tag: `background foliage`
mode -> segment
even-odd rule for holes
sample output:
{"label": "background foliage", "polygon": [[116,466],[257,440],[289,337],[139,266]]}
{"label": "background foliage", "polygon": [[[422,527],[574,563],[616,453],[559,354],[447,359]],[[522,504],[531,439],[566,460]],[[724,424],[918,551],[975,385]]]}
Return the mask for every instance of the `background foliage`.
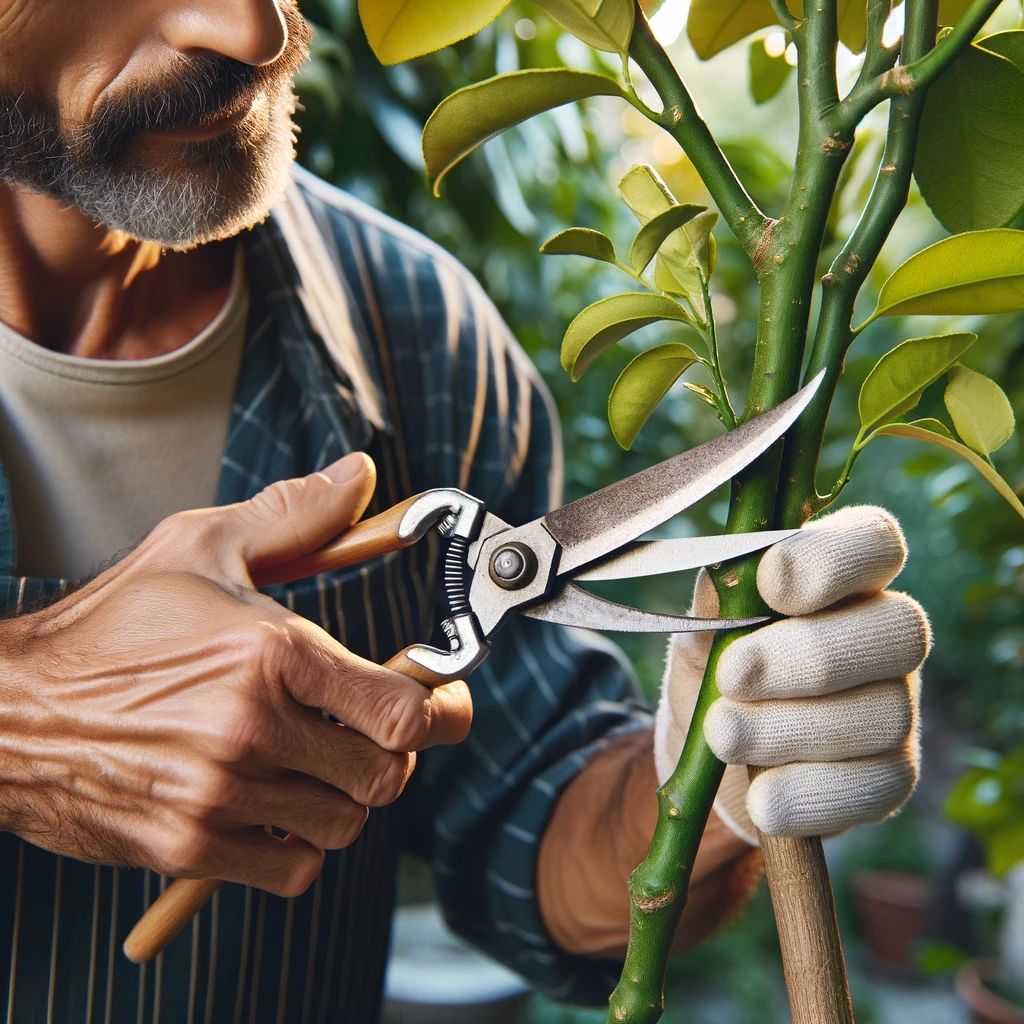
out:
{"label": "background foliage", "polygon": [[[454,89],[521,66],[559,66],[615,71],[605,58],[566,35],[529,3],[518,2],[475,39],[413,63],[383,69],[364,42],[353,0],[304,0],[303,11],[318,27],[314,57],[301,76],[300,160],[312,170],[421,230],[456,254],[480,278],[551,387],[562,414],[567,456],[567,497],[589,491],[714,435],[718,427],[714,412],[679,390],[655,412],[628,453],[610,438],[604,404],[613,381],[639,347],[627,343],[572,384],[559,366],[559,344],[566,325],[584,305],[621,287],[620,277],[579,258],[538,256],[540,242],[571,224],[588,225],[626,242],[636,228],[614,187],[632,163],[653,163],[682,202],[708,202],[693,169],[668,140],[654,135],[638,112],[603,102],[561,108],[495,140],[451,175],[442,202],[433,198],[425,182],[420,145],[421,126],[438,102]],[[906,529],[913,556],[899,583],[927,608],[937,637],[925,687],[926,784],[903,818],[857,833],[843,848],[848,866],[913,864],[939,873],[960,843],[941,815],[944,794],[977,747],[1007,752],[1024,732],[1024,535],[1013,511],[964,464],[950,456],[907,441],[887,439],[864,454],[840,503],[879,502],[894,510]],[[709,122],[756,199],[777,210],[791,174],[796,111],[785,58],[758,36],[702,64],[681,35],[680,5],[668,4],[655,23],[671,49]],[[779,1005],[774,934],[763,896],[740,924],[678,963],[674,983],[729,999],[734,1021],[767,1020],[767,1005]],[[734,396],[744,393],[758,298],[749,268],[727,230],[716,230],[720,254],[713,295],[726,374]],[[894,318],[878,322],[855,344],[830,422],[841,441],[824,452],[825,479],[833,479],[857,426],[856,391],[878,356],[903,338],[932,332],[935,321]],[[1000,381],[1019,417],[1024,409],[1024,317],[1004,315],[944,321],[943,330],[975,330],[981,337],[964,362]],[[879,285],[904,258],[945,234],[915,189],[862,297],[864,317],[871,311]],[[824,256],[830,260],[869,188],[885,122],[871,119],[844,171],[849,199],[833,208]],[[677,610],[686,604],[690,582],[654,578],[625,592],[609,584],[608,596],[653,608]],[[625,638],[647,693],[657,689],[663,640]],[[675,532],[716,529],[724,522],[725,492],[673,525]],[[1018,435],[997,456],[1001,474],[1015,484],[1024,483],[1024,448]],[[941,388],[914,415],[941,413]],[[1019,24],[1020,7],[1006,3],[1005,28]],[[836,880],[841,909],[845,909],[845,876],[840,862]],[[661,340],[688,340],[668,329]]]}

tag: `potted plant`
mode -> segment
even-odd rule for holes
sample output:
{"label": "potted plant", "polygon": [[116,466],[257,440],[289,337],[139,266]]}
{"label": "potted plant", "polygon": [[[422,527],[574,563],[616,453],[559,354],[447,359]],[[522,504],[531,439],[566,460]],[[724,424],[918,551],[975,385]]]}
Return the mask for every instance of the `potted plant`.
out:
{"label": "potted plant", "polygon": [[951,792],[945,809],[950,820],[967,829],[979,839],[985,849],[988,871],[1001,882],[1002,917],[997,956],[991,959],[971,959],[961,967],[956,976],[956,990],[971,1009],[974,1024],[1024,1024],[1024,748],[1024,744],[1004,756],[991,755],[962,775]]}
{"label": "potted plant", "polygon": [[845,858],[850,880],[854,913],[859,935],[864,944],[870,966],[882,973],[902,979],[917,975],[916,957],[919,944],[923,938],[933,894],[932,875],[934,866],[920,817],[912,807],[872,829],[869,843],[853,849]]}

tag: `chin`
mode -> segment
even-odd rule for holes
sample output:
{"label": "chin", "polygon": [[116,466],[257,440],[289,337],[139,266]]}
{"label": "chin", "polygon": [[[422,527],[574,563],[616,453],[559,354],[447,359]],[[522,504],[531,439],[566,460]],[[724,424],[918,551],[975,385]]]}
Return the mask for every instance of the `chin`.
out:
{"label": "chin", "polygon": [[231,238],[263,221],[286,190],[295,158],[294,96],[290,92],[262,109],[256,109],[242,122],[214,139],[192,142],[170,140],[138,144],[127,166],[93,195],[79,197],[76,206],[109,229],[115,229],[139,241],[151,242],[171,251],[187,251],[207,243]]}

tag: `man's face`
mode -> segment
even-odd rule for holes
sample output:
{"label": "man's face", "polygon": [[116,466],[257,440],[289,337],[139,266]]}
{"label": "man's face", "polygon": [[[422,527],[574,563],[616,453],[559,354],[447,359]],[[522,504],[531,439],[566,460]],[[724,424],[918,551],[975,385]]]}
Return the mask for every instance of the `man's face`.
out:
{"label": "man's face", "polygon": [[294,155],[292,78],[307,54],[310,32],[292,0],[0,0],[0,178],[64,200],[101,224],[178,250],[232,235],[263,218],[283,190]]}

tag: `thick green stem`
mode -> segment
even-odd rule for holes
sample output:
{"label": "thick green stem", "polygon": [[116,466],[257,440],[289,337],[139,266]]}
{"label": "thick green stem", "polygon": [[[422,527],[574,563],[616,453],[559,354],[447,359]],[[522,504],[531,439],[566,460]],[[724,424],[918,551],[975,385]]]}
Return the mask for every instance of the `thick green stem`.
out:
{"label": "thick green stem", "polygon": [[[782,215],[777,221],[765,220],[751,256],[762,287],[754,365],[746,418],[773,407],[798,389],[817,261],[831,201],[851,139],[831,126],[830,115],[838,103],[835,84],[836,26],[834,0],[825,0],[793,30],[798,45],[801,119],[794,180]],[[735,637],[735,633],[716,637],[684,748],[676,771],[659,792],[660,815],[649,852],[632,876],[630,941],[623,972],[609,1003],[608,1024],[652,1024],[661,1016],[665,972],[671,939],[686,901],[686,890],[699,843],[724,768],[706,746],[703,735],[704,714],[719,694],[713,677],[720,654]],[[777,446],[734,479],[727,527],[730,532],[749,532],[770,527],[775,514],[782,446]],[[751,616],[766,612],[756,588],[756,558],[712,572],[724,616]]]}
{"label": "thick green stem", "polygon": [[748,255],[752,257],[766,219],[746,190],[699,113],[689,92],[652,30],[637,1],[636,25],[630,46],[630,55],[652,83],[663,103],[663,111],[652,119],[661,126],[679,143],[706,185],[722,216]]}
{"label": "thick green stem", "polygon": [[[731,633],[715,637],[690,728],[676,770],[658,791],[659,817],[647,856],[630,878],[631,916],[629,949],[619,983],[609,999],[608,1024],[655,1024],[664,1009],[664,983],[669,949],[686,902],[687,890],[698,848],[724,768],[707,746],[703,737],[703,723],[708,708],[719,695],[714,679],[717,663],[723,651],[739,634]],[[759,614],[763,608],[757,593],[755,575],[748,569],[731,569],[714,574],[724,616]],[[756,604],[758,612],[749,611]]]}

